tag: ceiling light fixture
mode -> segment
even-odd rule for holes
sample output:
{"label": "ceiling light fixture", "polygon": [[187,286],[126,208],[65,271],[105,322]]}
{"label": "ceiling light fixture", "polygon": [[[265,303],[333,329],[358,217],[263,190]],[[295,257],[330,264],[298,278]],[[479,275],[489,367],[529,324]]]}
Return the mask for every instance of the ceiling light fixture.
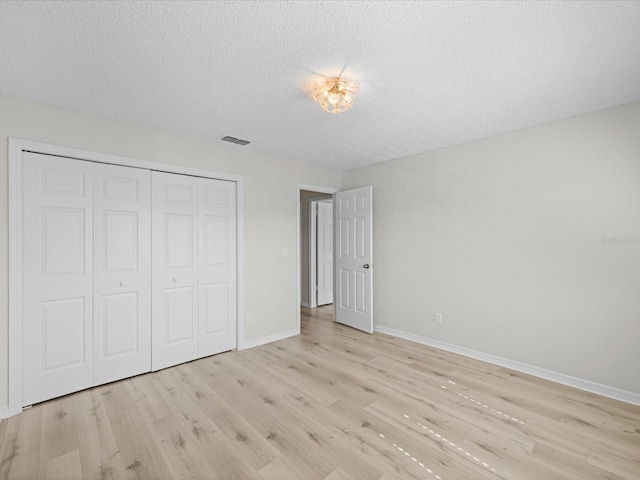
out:
{"label": "ceiling light fixture", "polygon": [[330,113],[338,114],[351,109],[354,102],[354,98],[359,92],[359,83],[356,81],[351,81],[337,77],[328,79],[324,79],[321,84],[315,86],[313,92],[313,99],[320,105],[322,109]]}

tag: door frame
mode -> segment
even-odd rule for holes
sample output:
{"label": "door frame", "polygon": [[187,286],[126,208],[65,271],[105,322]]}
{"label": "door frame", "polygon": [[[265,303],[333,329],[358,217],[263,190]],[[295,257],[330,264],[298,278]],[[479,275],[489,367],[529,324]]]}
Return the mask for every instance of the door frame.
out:
{"label": "door frame", "polygon": [[340,191],[340,188],[298,183],[296,192],[297,194],[296,200],[297,210],[297,238],[296,247],[297,251],[296,260],[297,264],[296,273],[296,287],[297,291],[296,300],[296,328],[297,334],[300,334],[300,329],[301,315],[300,311],[301,305],[301,265],[301,218],[300,199],[301,191],[305,190],[320,193],[319,198],[323,194],[332,195]]}
{"label": "door frame", "polygon": [[216,172],[207,170],[96,152],[51,144],[14,138],[8,138],[8,145],[8,220],[9,246],[8,305],[8,409],[0,410],[0,419],[19,414],[22,410],[22,239],[22,155],[24,151],[88,161],[201,177],[232,181],[236,182],[237,248],[237,328],[236,337],[238,350],[244,349],[244,271],[244,178],[240,175]]}

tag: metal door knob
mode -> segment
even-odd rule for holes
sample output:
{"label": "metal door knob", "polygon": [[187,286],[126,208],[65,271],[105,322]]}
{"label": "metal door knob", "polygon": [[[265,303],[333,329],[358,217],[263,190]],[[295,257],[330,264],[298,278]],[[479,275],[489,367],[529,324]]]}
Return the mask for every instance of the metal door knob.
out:
{"label": "metal door knob", "polygon": [[172,280],[175,284],[177,282],[177,278],[175,277],[173,277]]}
{"label": "metal door knob", "polygon": [[363,267],[365,269],[369,269],[370,267],[370,265],[368,264],[364,264]]}
{"label": "metal door knob", "polygon": [[120,286],[124,286],[126,285],[126,281],[120,281]]}

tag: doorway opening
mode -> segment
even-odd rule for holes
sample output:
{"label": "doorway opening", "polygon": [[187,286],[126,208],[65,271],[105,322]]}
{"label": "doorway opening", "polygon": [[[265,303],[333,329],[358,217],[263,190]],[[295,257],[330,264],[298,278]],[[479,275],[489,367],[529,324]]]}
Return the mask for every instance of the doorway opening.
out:
{"label": "doorway opening", "polygon": [[[314,283],[318,285],[318,272],[322,275],[324,267],[318,269],[318,264],[323,262],[323,258],[318,258],[316,249],[316,271],[314,276],[306,268],[303,272],[303,261],[309,258],[309,266],[313,257],[308,249],[311,243],[309,238],[316,238],[316,247],[319,242],[317,235],[311,235],[312,217],[312,203],[322,204],[323,197],[332,196],[332,202],[335,210],[330,213],[331,219],[327,222],[330,227],[324,235],[334,242],[331,246],[331,258],[333,265],[326,269],[331,272],[330,281],[332,292],[330,298],[331,304],[327,304],[334,313],[335,321],[373,334],[373,277],[372,272],[373,234],[372,186],[368,186],[342,191],[333,188],[298,184],[297,200],[298,204],[297,307],[298,313],[297,328],[300,332],[301,309],[317,306],[318,295],[313,301]],[[310,216],[307,221],[303,218],[308,210]],[[340,255],[334,255],[334,251],[339,251]]]}
{"label": "doorway opening", "polygon": [[320,306],[333,304],[333,201],[332,196],[315,191],[301,190],[300,195],[300,234],[301,242],[300,249],[301,253],[300,272],[301,306],[312,308]]}
{"label": "doorway opening", "polygon": [[[318,244],[324,251],[325,257],[330,257],[330,265],[321,258],[320,278],[321,282],[320,287],[326,287],[321,295],[321,302],[333,310],[333,244],[334,240],[333,227],[333,194],[340,190],[336,188],[312,185],[298,184],[298,265],[297,272],[298,302],[297,309],[299,313],[301,307],[314,308],[318,306],[318,297],[316,288],[318,284]],[[318,243],[317,217],[314,213],[321,209],[324,216],[329,207],[331,218],[325,221],[329,226],[324,225],[320,230],[321,239]],[[325,245],[330,249],[330,254],[326,252]],[[300,325],[300,313],[298,319],[298,329]]]}

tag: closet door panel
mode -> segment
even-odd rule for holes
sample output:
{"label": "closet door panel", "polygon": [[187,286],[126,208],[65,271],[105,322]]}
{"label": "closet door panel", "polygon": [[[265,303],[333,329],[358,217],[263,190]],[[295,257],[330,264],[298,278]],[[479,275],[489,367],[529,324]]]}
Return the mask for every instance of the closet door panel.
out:
{"label": "closet door panel", "polygon": [[96,254],[94,260],[94,355],[94,384],[98,385],[150,371],[151,361],[151,172],[147,170],[112,165],[96,164],[94,168],[94,242]]}
{"label": "closet door panel", "polygon": [[235,182],[198,178],[199,268],[199,356],[202,357],[237,348],[236,327],[236,198]]}
{"label": "closet door panel", "polygon": [[23,248],[23,405],[28,405],[92,386],[93,340],[93,233],[92,164],[82,161],[25,152],[23,158],[23,211],[22,226]]}
{"label": "closet door panel", "polygon": [[197,178],[182,175],[152,172],[152,246],[153,282],[152,307],[153,311],[152,332],[152,369],[156,370],[192,360],[198,357],[198,309],[197,194]]}

